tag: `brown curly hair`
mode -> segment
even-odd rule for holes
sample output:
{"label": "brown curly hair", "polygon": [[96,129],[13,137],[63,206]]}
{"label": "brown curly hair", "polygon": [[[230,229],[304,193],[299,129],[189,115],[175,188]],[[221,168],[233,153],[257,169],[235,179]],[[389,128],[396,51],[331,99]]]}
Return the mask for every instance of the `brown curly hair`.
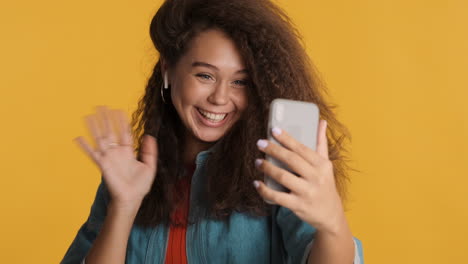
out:
{"label": "brown curly hair", "polygon": [[242,117],[217,143],[217,151],[208,157],[206,169],[206,182],[204,186],[204,198],[209,204],[209,216],[218,219],[223,219],[234,211],[260,216],[269,214],[268,206],[253,187],[252,182],[256,179],[263,179],[263,175],[254,167],[254,160],[263,155],[256,147],[256,141],[267,136],[267,119],[270,102],[276,98],[282,98],[312,102],[319,107],[321,119],[328,120],[327,134],[330,160],[333,162],[337,188],[343,201],[347,200],[346,184],[349,167],[344,155],[347,151],[344,145],[345,138],[351,140],[349,130],[337,120],[332,110],[337,107],[326,102],[325,97],[328,93],[325,87],[319,80],[317,72],[309,60],[301,41],[301,37],[284,11],[269,0],[166,0],[151,21],[150,36],[160,56],[147,83],[145,93],[139,101],[137,110],[132,114],[132,125],[136,144],[135,148],[139,161],[143,133],[157,138],[159,151],[157,175],[150,191],[143,201],[136,218],[135,223],[142,226],[154,226],[160,223],[170,223],[170,214],[181,198],[171,196],[175,183],[183,174],[184,167],[182,157],[184,147],[183,126],[168,96],[163,103],[160,91],[163,80],[161,72],[161,60],[165,61],[169,67],[174,66],[187,49],[195,35],[207,29],[219,29],[226,33],[235,43],[244,60],[250,79],[250,83],[247,96],[249,103]]}

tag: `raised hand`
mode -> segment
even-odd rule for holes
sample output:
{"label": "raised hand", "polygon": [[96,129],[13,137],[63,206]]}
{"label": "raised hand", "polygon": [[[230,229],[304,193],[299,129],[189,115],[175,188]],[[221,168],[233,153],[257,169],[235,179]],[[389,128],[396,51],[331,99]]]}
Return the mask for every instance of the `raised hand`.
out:
{"label": "raised hand", "polygon": [[148,134],[144,135],[142,145],[142,162],[138,161],[134,155],[133,146],[132,134],[130,126],[124,111],[118,109],[114,110],[110,110],[105,106],[96,106],[97,114],[85,116],[85,119],[92,136],[96,144],[96,148],[94,150],[82,136],[72,139],[78,144],[100,169],[105,182],[110,194],[112,203],[117,206],[139,206],[145,195],[149,192],[157,171],[157,161],[158,151],[156,139]]}

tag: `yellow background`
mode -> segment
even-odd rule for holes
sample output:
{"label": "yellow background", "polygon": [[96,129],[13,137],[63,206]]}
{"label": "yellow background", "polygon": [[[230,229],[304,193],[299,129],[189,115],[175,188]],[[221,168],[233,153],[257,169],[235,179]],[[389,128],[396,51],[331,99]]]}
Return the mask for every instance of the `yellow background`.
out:
{"label": "yellow background", "polygon": [[[307,50],[329,88],[334,102],[339,105],[338,116],[352,131],[352,165],[363,172],[352,174],[350,209],[347,214],[354,235],[363,240],[365,263],[466,263],[468,228],[468,184],[467,93],[468,2],[463,0],[399,0],[313,1],[285,0],[279,2],[292,17],[305,39]],[[0,10],[0,62],[1,164],[1,211],[0,258],[2,263],[58,263],[87,216],[99,181],[100,172],[71,140],[80,135],[90,138],[83,119],[84,115],[94,113],[94,106],[102,104],[132,112],[144,88],[146,79],[157,55],[153,49],[148,34],[149,22],[161,1],[30,1],[3,1]]]}

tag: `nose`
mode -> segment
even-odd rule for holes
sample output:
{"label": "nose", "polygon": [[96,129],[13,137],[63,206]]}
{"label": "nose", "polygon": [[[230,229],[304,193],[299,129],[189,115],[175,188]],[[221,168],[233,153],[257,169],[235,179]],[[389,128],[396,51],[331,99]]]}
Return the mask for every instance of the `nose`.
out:
{"label": "nose", "polygon": [[215,84],[213,90],[207,99],[210,103],[217,105],[224,105],[228,103],[229,93],[228,85],[223,82],[218,82],[220,83]]}

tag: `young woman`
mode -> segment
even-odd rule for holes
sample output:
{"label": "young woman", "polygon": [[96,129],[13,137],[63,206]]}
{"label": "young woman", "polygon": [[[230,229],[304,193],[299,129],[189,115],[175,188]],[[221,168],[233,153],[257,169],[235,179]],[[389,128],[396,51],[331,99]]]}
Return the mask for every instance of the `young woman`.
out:
{"label": "young woman", "polygon": [[[81,136],[75,140],[102,171],[102,180],[89,216],[66,253],[62,263],[340,263],[361,263],[362,250],[360,241],[351,234],[344,212],[346,169],[343,141],[348,135],[347,130],[335,117],[324,97],[325,90],[319,83],[294,28],[284,12],[268,0],[166,0],[153,18],[150,28],[151,37],[160,55],[131,124],[127,123],[125,112],[99,107],[97,115],[88,116],[87,120],[96,145],[95,150]],[[272,131],[281,146],[265,140],[269,104],[275,97],[312,102],[318,105],[321,115],[316,152],[302,145],[280,128]],[[262,183],[264,173],[269,175],[292,191],[286,193],[272,190]],[[299,177],[275,166],[262,158],[266,153],[286,163],[298,173]],[[272,200],[276,205],[266,204],[263,199]]]}

